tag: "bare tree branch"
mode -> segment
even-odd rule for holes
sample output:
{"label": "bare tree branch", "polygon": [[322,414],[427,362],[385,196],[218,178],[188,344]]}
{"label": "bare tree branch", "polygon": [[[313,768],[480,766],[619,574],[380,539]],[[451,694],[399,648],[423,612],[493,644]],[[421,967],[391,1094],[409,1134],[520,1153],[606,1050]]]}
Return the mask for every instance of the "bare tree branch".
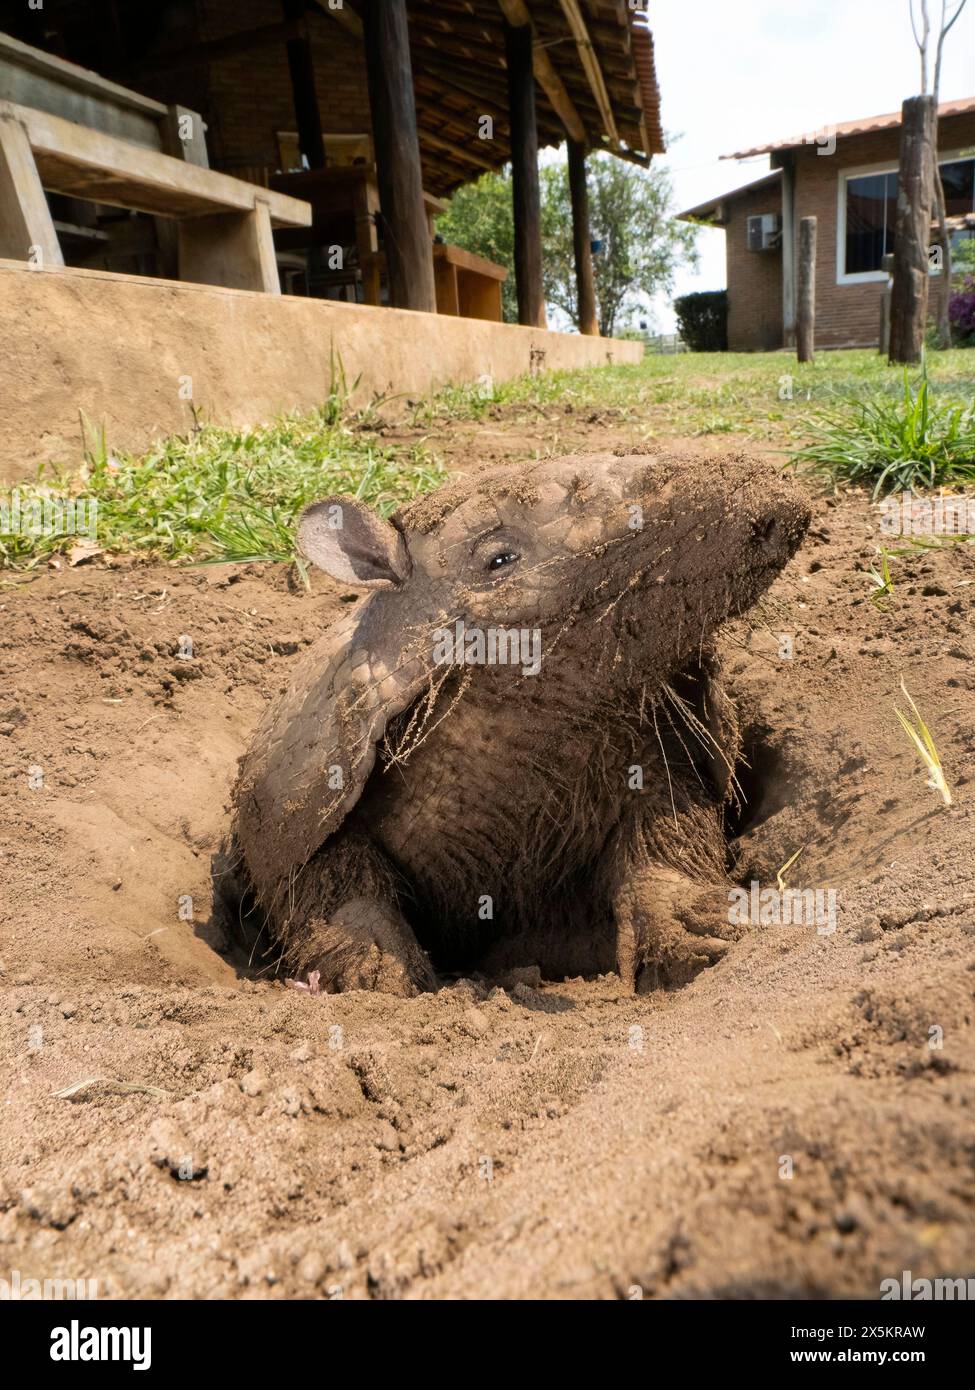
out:
{"label": "bare tree branch", "polygon": [[956,8],[950,18],[946,20],[947,4],[949,0],[942,0],[941,26],[936,49],[936,56],[934,76],[933,92],[937,101],[939,95],[942,55],[945,38],[965,7],[967,0],[957,0]]}
{"label": "bare tree branch", "polygon": [[909,14],[915,43],[919,51],[921,72],[921,96],[927,93],[928,48],[930,29],[930,22],[927,4],[927,0],[920,0],[920,6],[922,21],[922,30],[919,34],[914,8],[914,0],[909,0]]}

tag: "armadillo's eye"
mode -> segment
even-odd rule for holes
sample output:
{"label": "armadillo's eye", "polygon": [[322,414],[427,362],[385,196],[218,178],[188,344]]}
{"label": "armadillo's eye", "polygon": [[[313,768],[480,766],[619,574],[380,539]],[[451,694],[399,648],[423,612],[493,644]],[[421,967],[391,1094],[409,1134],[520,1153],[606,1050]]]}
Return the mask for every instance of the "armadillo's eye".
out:
{"label": "armadillo's eye", "polygon": [[500,551],[491,557],[485,568],[490,572],[496,571],[519,560],[521,556],[517,553],[512,551]]}

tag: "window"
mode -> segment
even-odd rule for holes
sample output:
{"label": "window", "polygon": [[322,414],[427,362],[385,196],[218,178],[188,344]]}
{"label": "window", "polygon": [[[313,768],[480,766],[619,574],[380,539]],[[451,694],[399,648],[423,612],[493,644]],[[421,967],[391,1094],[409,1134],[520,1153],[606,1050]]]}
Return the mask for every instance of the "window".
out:
{"label": "window", "polygon": [[948,217],[959,216],[975,212],[975,159],[949,161],[939,165],[945,197],[946,211]]}
{"label": "window", "polygon": [[847,182],[846,213],[846,250],[845,271],[847,275],[881,270],[882,256],[893,250],[893,239],[896,213],[897,181],[896,171],[849,178]]}
{"label": "window", "polygon": [[[840,222],[838,278],[840,283],[882,278],[882,257],[893,250],[898,182],[897,171],[880,169],[840,175]],[[947,216],[952,217],[975,213],[975,158],[945,160],[939,166],[944,186]]]}

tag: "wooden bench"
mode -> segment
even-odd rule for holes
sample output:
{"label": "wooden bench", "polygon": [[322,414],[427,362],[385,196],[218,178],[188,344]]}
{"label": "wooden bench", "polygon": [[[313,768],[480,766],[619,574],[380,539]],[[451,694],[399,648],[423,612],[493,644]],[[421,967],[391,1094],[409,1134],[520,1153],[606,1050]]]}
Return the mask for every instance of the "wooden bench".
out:
{"label": "wooden bench", "polygon": [[502,285],[508,274],[506,269],[482,257],[450,244],[436,243],[433,247],[437,306],[437,313],[502,322]]}
{"label": "wooden bench", "polygon": [[272,227],[303,227],[311,224],[312,211],[308,204],[44,111],[0,100],[0,257],[57,267],[65,264],[44,190],[177,220],[180,279],[280,294]]}

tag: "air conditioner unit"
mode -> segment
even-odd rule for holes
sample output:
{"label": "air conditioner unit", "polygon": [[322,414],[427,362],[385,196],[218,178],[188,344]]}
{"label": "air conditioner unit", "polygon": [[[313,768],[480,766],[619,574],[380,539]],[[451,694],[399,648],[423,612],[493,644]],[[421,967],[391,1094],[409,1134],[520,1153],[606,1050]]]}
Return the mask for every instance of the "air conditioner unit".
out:
{"label": "air conditioner unit", "polygon": [[775,213],[768,213],[747,217],[747,246],[749,251],[764,251],[778,248],[781,238],[781,222],[779,214]]}

